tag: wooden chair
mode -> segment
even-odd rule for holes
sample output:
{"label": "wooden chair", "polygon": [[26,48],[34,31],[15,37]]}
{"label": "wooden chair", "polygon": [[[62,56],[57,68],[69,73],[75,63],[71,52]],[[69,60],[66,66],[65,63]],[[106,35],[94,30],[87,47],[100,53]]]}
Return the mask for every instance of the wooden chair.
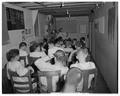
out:
{"label": "wooden chair", "polygon": [[[97,77],[97,69],[96,68],[94,69],[86,70],[82,70],[83,82],[83,88],[82,92],[92,92],[94,89],[96,85]],[[92,74],[94,74],[94,78],[91,82],[91,88],[88,88],[88,84],[89,76]]]}
{"label": "wooden chair", "polygon": [[12,85],[10,81],[7,76],[7,65],[6,63],[3,69],[2,67],[2,93],[4,94],[8,93],[6,94],[13,93],[13,90],[11,86]]}
{"label": "wooden chair", "polygon": [[35,64],[33,63],[38,59],[42,57],[32,57],[28,55],[28,61],[29,65]]}
{"label": "wooden chair", "polygon": [[[30,71],[27,72],[29,73],[27,73],[23,76],[17,76],[19,75],[15,72],[8,70],[10,77],[10,78],[13,88],[14,93],[34,93],[36,89],[34,90],[33,91],[32,83],[33,83],[37,82],[33,80],[32,79],[30,75]],[[20,79],[25,79],[25,81],[21,81],[15,80],[15,78]],[[15,87],[15,85],[16,85],[16,86]]]}
{"label": "wooden chair", "polygon": [[38,70],[39,70],[34,63],[37,59],[42,58],[40,57],[30,57],[28,54],[28,60],[29,66],[31,66],[34,70],[34,71],[36,74]]}
{"label": "wooden chair", "polygon": [[[54,92],[52,84],[52,79],[53,81],[52,77],[57,76],[58,76],[59,79],[61,75],[61,71],[59,70],[57,71],[38,71],[39,85],[41,94],[43,91],[43,93],[47,93]],[[42,88],[44,87],[41,83],[41,77],[45,77],[47,81],[47,85],[45,90]]]}
{"label": "wooden chair", "polygon": [[24,66],[27,66],[27,61],[26,63],[27,56],[20,56],[19,61],[23,60],[24,62]]}

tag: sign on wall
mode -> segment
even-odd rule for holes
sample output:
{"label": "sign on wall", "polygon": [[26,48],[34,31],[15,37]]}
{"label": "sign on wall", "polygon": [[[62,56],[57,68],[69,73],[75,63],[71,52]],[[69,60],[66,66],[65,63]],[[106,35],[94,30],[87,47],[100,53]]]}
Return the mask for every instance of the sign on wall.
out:
{"label": "sign on wall", "polygon": [[24,29],[24,16],[23,11],[18,10],[6,7],[7,23],[8,30],[15,30],[20,29]]}

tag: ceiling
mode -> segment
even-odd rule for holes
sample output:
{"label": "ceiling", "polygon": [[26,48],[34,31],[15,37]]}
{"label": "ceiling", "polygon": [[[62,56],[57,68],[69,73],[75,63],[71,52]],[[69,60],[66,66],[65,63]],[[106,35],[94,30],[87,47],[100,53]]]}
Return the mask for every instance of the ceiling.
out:
{"label": "ceiling", "polygon": [[9,3],[20,7],[29,9],[30,10],[39,10],[39,12],[40,12],[47,15],[52,15],[56,17],[65,17],[70,15],[71,16],[87,16],[92,12],[93,12],[92,10],[97,6],[103,3],[101,2],[7,2]]}

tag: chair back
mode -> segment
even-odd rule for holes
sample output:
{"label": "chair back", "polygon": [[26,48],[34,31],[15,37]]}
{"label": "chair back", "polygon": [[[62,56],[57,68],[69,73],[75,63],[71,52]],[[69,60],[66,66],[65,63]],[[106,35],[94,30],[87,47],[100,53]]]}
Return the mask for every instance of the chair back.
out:
{"label": "chair back", "polygon": [[88,88],[88,84],[89,76],[92,74],[94,74],[94,79],[93,86],[91,83],[91,87],[92,85],[94,89],[95,88],[97,79],[97,69],[95,68],[96,69],[83,70],[82,69],[83,82],[83,88],[82,92],[89,92],[91,90]]}
{"label": "chair back", "polygon": [[27,56],[20,56],[19,61],[23,60],[24,62],[24,66],[27,66],[27,61],[26,63]]}
{"label": "chair back", "polygon": [[52,81],[52,77],[57,76],[58,76],[59,79],[61,75],[61,71],[59,70],[57,71],[38,71],[39,85],[42,86],[40,85],[41,81],[41,77],[45,77],[47,81],[47,90],[48,94],[49,92],[53,92],[54,90],[53,91]]}
{"label": "chair back", "polygon": [[16,93],[32,93],[33,91],[32,87],[32,83],[30,73],[30,71],[28,71],[28,73],[23,76],[19,76],[17,73],[10,70],[8,70],[10,77],[11,82],[13,87],[13,91]]}

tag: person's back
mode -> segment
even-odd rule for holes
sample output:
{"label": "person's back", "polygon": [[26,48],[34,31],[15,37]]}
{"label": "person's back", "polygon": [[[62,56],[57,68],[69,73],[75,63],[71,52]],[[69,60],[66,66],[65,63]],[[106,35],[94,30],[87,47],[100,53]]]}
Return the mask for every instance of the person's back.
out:
{"label": "person's back", "polygon": [[[66,64],[62,64],[66,62],[62,61],[61,62],[58,60],[61,59],[61,57],[62,57],[62,59],[62,60],[66,58],[63,57],[65,56],[65,54],[64,51],[60,50],[59,50],[57,51],[56,51],[54,55],[55,57],[55,64],[53,65],[51,65],[50,61],[49,63],[50,59],[49,57],[42,58],[36,61],[35,64],[40,71],[55,71],[60,70],[61,72],[61,76],[65,75],[67,73],[68,69],[68,68],[63,66]],[[56,86],[57,88],[56,83],[57,83],[59,79],[58,80],[58,76],[56,77],[57,76],[53,77],[53,83],[54,81],[53,86],[53,90],[56,91]],[[42,78],[41,81],[43,85],[47,86],[45,78]],[[64,54],[59,53],[62,51]],[[64,55],[64,56],[63,56],[59,56],[62,55]]]}
{"label": "person's back", "polygon": [[[88,56],[88,52],[87,49],[80,49],[77,53],[76,59],[77,58],[79,62],[77,62],[69,67],[73,68],[71,67],[76,67],[80,69],[80,70],[84,70],[95,69],[96,68],[94,63],[92,62],[86,62],[86,57]],[[88,88],[90,88],[92,79],[93,79],[94,75],[95,74],[91,74],[89,77],[88,84]],[[78,90],[81,91],[83,87],[83,78],[82,80],[79,84]]]}
{"label": "person's back", "polygon": [[[31,67],[25,68],[23,64],[17,60],[19,60],[19,50],[17,49],[11,49],[6,55],[8,61],[7,66],[7,76],[9,80],[10,78],[8,71],[9,70],[15,72],[20,76],[23,76],[30,70],[34,71]],[[21,82],[25,81],[24,82],[28,80],[28,78],[25,78],[17,77],[13,79]],[[15,86],[19,86],[20,87],[18,84],[15,84]],[[36,83],[35,86],[33,85],[35,87],[36,87]],[[23,85],[26,86],[28,85]]]}
{"label": "person's back", "polygon": [[30,45],[30,57],[45,57],[46,55],[44,51],[42,49],[42,45],[41,47],[38,43],[34,43],[31,47]]}

